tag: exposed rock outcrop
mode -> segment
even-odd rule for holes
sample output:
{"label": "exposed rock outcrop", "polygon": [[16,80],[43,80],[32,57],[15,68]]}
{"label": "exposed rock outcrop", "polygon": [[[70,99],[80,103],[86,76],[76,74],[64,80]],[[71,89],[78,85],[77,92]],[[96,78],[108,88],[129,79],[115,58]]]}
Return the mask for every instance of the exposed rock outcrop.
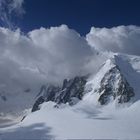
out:
{"label": "exposed rock outcrop", "polygon": [[97,100],[99,101],[101,105],[105,104],[109,101],[111,97],[115,100],[116,99],[118,99],[118,103],[124,103],[130,101],[131,97],[135,96],[134,95],[134,92],[132,87],[130,87],[129,83],[127,81],[123,75],[122,75],[120,70],[118,66],[116,65],[107,72],[102,79],[100,84],[100,88],[98,90],[99,94],[101,94],[100,98]]}
{"label": "exposed rock outcrop", "polygon": [[83,77],[76,77],[72,79],[68,80],[66,78],[63,82],[63,83],[62,87],[58,87],[50,85],[44,86],[41,87],[40,91],[37,96],[38,96],[38,97],[34,105],[33,104],[32,112],[37,111],[35,110],[39,110],[39,105],[43,103],[43,102],[52,101],[57,103],[58,104],[65,103],[69,103],[69,105],[73,105],[77,103],[80,99],[81,100],[84,94],[84,89],[86,82],[87,77],[81,76]]}

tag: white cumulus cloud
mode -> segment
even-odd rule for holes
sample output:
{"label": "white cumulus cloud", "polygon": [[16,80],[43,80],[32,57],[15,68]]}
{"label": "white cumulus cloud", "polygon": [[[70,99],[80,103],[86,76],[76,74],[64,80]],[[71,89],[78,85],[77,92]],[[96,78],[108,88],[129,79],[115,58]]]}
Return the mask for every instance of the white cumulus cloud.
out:
{"label": "white cumulus cloud", "polygon": [[90,31],[86,36],[86,38],[89,44],[97,49],[97,50],[102,51],[107,51],[118,52],[123,53],[136,55],[140,55],[140,27],[131,25],[129,26],[121,26],[110,28],[98,28],[92,27]]}
{"label": "white cumulus cloud", "polygon": [[87,43],[88,42],[75,31],[69,28],[65,25],[62,25],[58,27],[51,27],[50,29],[42,28],[34,30],[25,35],[22,34],[19,29],[15,31],[11,31],[10,29],[0,28],[0,86],[0,90],[9,89],[10,92],[12,90],[9,88],[16,89],[21,88],[25,89],[26,88],[30,88],[44,84],[49,83],[61,83],[64,78],[71,78],[78,75],[84,75],[88,73],[87,69],[87,65],[89,64],[95,53]]}

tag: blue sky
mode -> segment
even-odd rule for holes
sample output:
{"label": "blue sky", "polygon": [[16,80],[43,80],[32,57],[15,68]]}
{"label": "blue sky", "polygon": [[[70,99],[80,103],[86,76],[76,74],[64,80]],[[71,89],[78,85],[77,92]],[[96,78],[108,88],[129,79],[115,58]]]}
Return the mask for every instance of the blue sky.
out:
{"label": "blue sky", "polygon": [[128,25],[132,24],[136,25],[140,25],[140,15],[139,17],[140,9],[140,1],[138,0],[25,0],[25,4],[24,7],[26,11],[26,15],[25,13],[23,20],[22,18],[21,24],[22,28],[27,31],[35,28],[39,28],[41,26],[47,27],[60,25],[62,24],[66,24],[71,28],[75,29],[76,30],[82,34],[87,34],[85,33],[89,32],[91,26],[100,27],[111,27],[121,25]]}
{"label": "blue sky", "polygon": [[[25,13],[22,17],[23,18],[17,18],[13,12],[12,17],[10,17],[17,26],[21,28],[22,31],[27,32],[34,29],[42,27],[58,26],[62,24],[65,24],[79,32],[82,36],[83,35],[87,34],[92,26],[99,27],[112,27],[122,25],[140,25],[140,15],[139,17],[140,9],[140,1],[138,0],[24,0],[24,5],[23,6]],[[14,0],[2,0],[7,2],[12,1],[16,1]],[[23,0],[19,0],[19,1],[23,1]],[[0,12],[2,11],[0,8]],[[3,25],[2,22],[1,25]]]}

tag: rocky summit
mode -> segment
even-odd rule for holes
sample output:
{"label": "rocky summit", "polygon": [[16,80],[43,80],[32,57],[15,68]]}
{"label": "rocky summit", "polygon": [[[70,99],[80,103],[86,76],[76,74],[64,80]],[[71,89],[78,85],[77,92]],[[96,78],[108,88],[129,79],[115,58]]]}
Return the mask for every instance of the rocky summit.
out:
{"label": "rocky summit", "polygon": [[104,76],[101,81],[100,86],[100,87],[97,92],[99,92],[100,96],[98,100],[99,101],[101,105],[108,103],[109,99],[112,98],[115,100],[116,98],[118,101],[118,103],[123,103],[128,102],[131,98],[132,97],[134,96],[134,92],[132,87],[130,87],[129,83],[127,81],[123,75],[122,75],[120,70],[118,66],[116,65],[108,71]]}

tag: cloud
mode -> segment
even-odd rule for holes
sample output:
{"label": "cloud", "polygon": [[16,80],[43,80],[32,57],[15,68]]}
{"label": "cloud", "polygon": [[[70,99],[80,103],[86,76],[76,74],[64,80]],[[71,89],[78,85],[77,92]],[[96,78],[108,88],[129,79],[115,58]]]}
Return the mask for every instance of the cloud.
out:
{"label": "cloud", "polygon": [[[36,29],[24,35],[18,28],[15,32],[7,28],[0,28],[0,87],[0,91],[8,90],[10,94],[12,90],[23,90],[29,88],[33,89],[34,88],[38,89],[41,85],[49,83],[56,84],[62,83],[63,79],[68,78],[73,78],[74,76],[85,75],[91,73],[95,73],[103,62],[107,59],[109,53],[99,53],[102,52],[110,51],[117,52],[121,52],[131,54],[135,54],[140,55],[139,44],[139,39],[140,31],[139,27],[133,26],[123,26],[115,27],[111,29],[103,28],[92,28],[90,33],[85,38],[80,36],[75,30],[69,29],[66,25],[62,25],[58,27],[44,28]],[[98,50],[99,54],[98,55],[96,50]],[[92,45],[93,47],[89,46]]]}
{"label": "cloud", "polygon": [[25,35],[22,34],[19,29],[15,31],[5,28],[0,28],[0,86],[0,90],[5,89],[9,90],[9,92],[15,89],[17,90],[21,88],[23,89],[30,88],[38,87],[43,84],[50,83],[56,84],[61,83],[64,78],[71,78],[78,75],[84,75],[89,72],[87,67],[88,63],[90,66],[91,61],[95,55],[95,51],[88,45],[86,40],[82,37],[75,31],[69,28],[65,25],[62,25],[58,27],[52,27],[49,29],[42,28],[34,30]]}
{"label": "cloud", "polygon": [[59,79],[64,79],[66,75],[68,77],[72,77],[75,75],[79,75],[80,73],[84,73],[83,67],[84,69],[84,67],[88,62],[90,58],[93,54],[90,47],[87,43],[85,39],[81,37],[80,36],[76,31],[70,29],[65,25],[63,25],[59,27],[52,27],[49,29],[42,28],[38,30],[33,31],[28,34],[33,44],[38,50],[38,56],[39,66],[39,70],[46,75],[50,76],[52,77],[48,79],[55,79],[56,76]]}
{"label": "cloud", "polygon": [[6,27],[5,26],[11,29],[14,28],[13,18],[16,17],[21,17],[25,12],[24,8],[23,7],[24,0],[0,0],[0,19],[2,26]]}
{"label": "cloud", "polygon": [[96,49],[96,50],[101,51],[107,51],[118,52],[123,53],[136,55],[140,55],[140,27],[136,26],[135,26],[129,25],[131,26],[121,26],[110,28],[98,28],[92,27],[89,34],[86,35],[86,39],[90,45]]}

